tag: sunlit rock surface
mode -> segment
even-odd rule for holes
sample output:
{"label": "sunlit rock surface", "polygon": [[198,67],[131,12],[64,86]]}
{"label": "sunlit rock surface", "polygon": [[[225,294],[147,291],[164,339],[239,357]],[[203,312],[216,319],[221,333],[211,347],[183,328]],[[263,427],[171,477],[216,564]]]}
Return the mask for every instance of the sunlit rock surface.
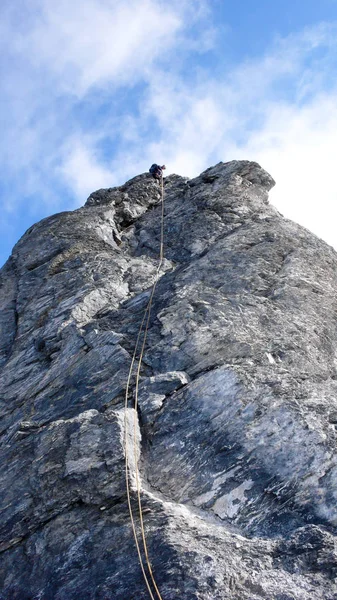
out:
{"label": "sunlit rock surface", "polygon": [[157,270],[160,239],[160,185],[144,173],[120,187],[94,192],[83,208],[44,219],[25,233],[1,272],[0,312],[1,416],[1,443],[0,600],[144,600],[150,598],[138,563],[126,498],[124,454],[125,423],[129,449],[130,485],[138,532],[139,514],[135,490],[135,460],[140,470],[145,532],[154,575],[163,600],[337,600],[337,557],[336,553],[337,497],[336,431],[337,421],[337,256],[335,251],[302,227],[285,219],[268,202],[268,192],[275,182],[259,165],[244,160],[218,164],[192,180],[174,175],[165,179],[165,257],[155,295],[139,385],[138,414],[130,406],[125,416],[124,393],[132,354]]}

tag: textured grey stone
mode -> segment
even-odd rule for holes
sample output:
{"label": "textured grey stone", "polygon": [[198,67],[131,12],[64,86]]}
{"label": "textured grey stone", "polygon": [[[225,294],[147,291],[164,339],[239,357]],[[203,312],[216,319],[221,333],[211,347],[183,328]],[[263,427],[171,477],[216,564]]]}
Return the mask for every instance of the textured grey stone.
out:
{"label": "textured grey stone", "polygon": [[166,398],[179,388],[189,383],[190,379],[187,373],[174,371],[172,372],[164,373],[147,378],[140,383],[138,391],[138,396],[137,400],[140,411],[143,424],[153,423],[157,412],[161,409]]}
{"label": "textured grey stone", "polygon": [[94,192],[80,210],[52,216],[33,226],[15,246],[11,257],[1,272],[0,311],[0,461],[1,527],[0,600],[139,600],[149,598],[138,562],[126,499],[124,437],[128,443],[129,465],[128,475],[137,531],[140,527],[135,472],[138,464],[144,520],[150,558],[163,600],[337,600],[337,470],[336,447],[337,407],[337,256],[335,251],[305,229],[283,218],[268,202],[268,192],[275,182],[258,164],[247,161],[234,161],[213,166],[193,180],[173,175],[165,179],[165,255],[153,303],[138,395],[138,413],[130,407],[136,384],[132,376],[128,411],[125,420],[124,399],[127,376],[139,329],[157,271],[160,236],[160,186],[147,174],[139,175],[122,186]]}

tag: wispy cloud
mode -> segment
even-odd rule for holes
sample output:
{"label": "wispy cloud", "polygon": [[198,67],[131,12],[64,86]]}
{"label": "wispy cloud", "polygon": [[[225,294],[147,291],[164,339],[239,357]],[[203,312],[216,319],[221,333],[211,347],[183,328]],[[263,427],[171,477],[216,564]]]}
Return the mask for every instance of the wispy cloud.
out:
{"label": "wispy cloud", "polygon": [[88,194],[88,190],[94,190],[103,187],[109,187],[116,183],[112,178],[112,172],[103,166],[95,154],[93,146],[78,138],[69,141],[68,148],[68,155],[65,149],[63,153],[64,160],[62,165],[58,170],[59,175],[64,179],[71,188],[77,198],[84,200]]}
{"label": "wispy cloud", "polygon": [[156,3],[150,0],[124,2],[120,0],[108,1],[74,0],[70,3],[65,0],[60,0],[56,3],[43,0],[37,0],[35,4],[37,8],[34,21],[28,32],[18,37],[14,45],[14,51],[18,54],[29,56],[31,67],[37,70],[47,71],[50,78],[55,77],[58,87],[58,93],[65,92],[82,97],[93,86],[115,83],[134,82],[143,77],[145,70],[150,69],[157,56],[170,47],[177,33],[183,27],[184,7],[179,11],[170,8],[168,3]]}
{"label": "wispy cloud", "polygon": [[249,156],[253,156],[271,172],[277,181],[277,186],[271,191],[271,200],[285,216],[299,222],[323,238],[337,249],[336,221],[337,215],[337,188],[335,176],[335,153],[337,142],[337,87],[328,93],[320,93],[304,106],[280,105],[271,106],[265,122],[257,135],[248,140],[244,148],[232,147],[232,155],[237,158],[243,151]]}
{"label": "wispy cloud", "polygon": [[[137,99],[130,105],[130,95],[137,85],[146,85],[158,68],[165,69],[179,45],[182,52],[193,44],[192,38],[184,38],[188,29],[206,14],[207,4],[199,0],[189,2],[185,0],[166,2],[150,0],[131,0],[127,3],[121,0],[75,0],[70,3],[66,1],[34,0],[34,10],[29,11],[24,2],[5,4],[0,29],[4,61],[2,65],[3,92],[0,102],[2,113],[6,118],[3,123],[0,153],[2,168],[15,174],[20,172],[25,174],[24,180],[30,190],[28,171],[35,171],[34,180],[41,170],[50,175],[57,162],[64,159],[75,165],[76,161],[69,158],[69,143],[76,132],[81,140],[87,132],[102,124],[99,114],[102,105],[107,114],[104,124],[110,137],[120,133],[122,124],[118,124],[119,132],[111,131],[116,122],[107,111],[107,105],[111,102],[111,113],[116,105],[115,94],[124,89],[126,107],[123,114],[126,130],[128,125],[127,111],[137,108]],[[208,48],[210,41],[209,30],[205,27],[204,46]],[[91,139],[101,140],[102,131],[92,131]],[[79,142],[75,144],[74,153],[79,154]],[[74,187],[80,191],[83,187],[78,181]],[[95,155],[94,149],[87,149],[85,153]],[[97,173],[97,164],[92,167]]]}

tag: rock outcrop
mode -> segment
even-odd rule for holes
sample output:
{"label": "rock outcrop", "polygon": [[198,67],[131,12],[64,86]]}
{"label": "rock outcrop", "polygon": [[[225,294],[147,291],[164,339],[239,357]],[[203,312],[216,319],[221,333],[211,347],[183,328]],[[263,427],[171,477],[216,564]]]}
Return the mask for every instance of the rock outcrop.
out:
{"label": "rock outcrop", "polygon": [[268,192],[275,182],[256,162],[236,161],[216,165],[192,180],[174,175],[165,178],[165,256],[155,294],[141,374],[138,414],[130,407],[125,415],[124,394],[132,353],[157,270],[161,225],[160,187],[145,173],[117,188],[94,192],[82,209],[48,217],[28,230],[15,247],[0,276],[1,453],[0,600],[145,600],[150,597],[140,569],[127,506],[124,466],[124,429],[127,422],[130,437],[136,420],[136,452],[130,455],[130,482],[138,527],[134,479],[136,460],[140,470],[145,529],[152,568],[163,600],[337,600],[337,556],[336,552],[337,498],[336,432],[337,422],[337,256],[334,250],[299,225],[285,219],[268,202]]}

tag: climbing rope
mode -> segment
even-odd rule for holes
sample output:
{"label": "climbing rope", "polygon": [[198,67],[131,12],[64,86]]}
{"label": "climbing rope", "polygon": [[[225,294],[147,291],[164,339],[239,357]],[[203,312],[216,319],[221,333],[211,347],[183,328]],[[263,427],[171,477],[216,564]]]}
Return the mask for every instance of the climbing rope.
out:
{"label": "climbing rope", "polygon": [[[140,476],[139,475],[137,451],[137,415],[140,373],[146,342],[151,313],[152,303],[159,277],[160,270],[164,259],[164,197],[163,176],[161,176],[160,184],[161,190],[161,217],[160,250],[159,261],[156,272],[154,281],[151,292],[138,333],[128,375],[125,394],[124,427],[125,473],[127,499],[133,534],[141,569],[151,600],[156,600],[151,587],[151,581],[158,599],[163,600],[155,580],[150,561],[146,539],[143,517],[141,498]],[[138,508],[139,512],[139,522],[141,534],[141,542],[139,541],[137,533],[134,512],[132,508],[129,479],[128,475],[129,471],[128,429],[127,414],[130,387],[132,375],[138,351],[140,344],[141,346],[136,374],[135,394],[134,405],[133,447]],[[142,544],[145,561],[142,554],[141,543]],[[141,343],[142,332],[144,337]]]}

